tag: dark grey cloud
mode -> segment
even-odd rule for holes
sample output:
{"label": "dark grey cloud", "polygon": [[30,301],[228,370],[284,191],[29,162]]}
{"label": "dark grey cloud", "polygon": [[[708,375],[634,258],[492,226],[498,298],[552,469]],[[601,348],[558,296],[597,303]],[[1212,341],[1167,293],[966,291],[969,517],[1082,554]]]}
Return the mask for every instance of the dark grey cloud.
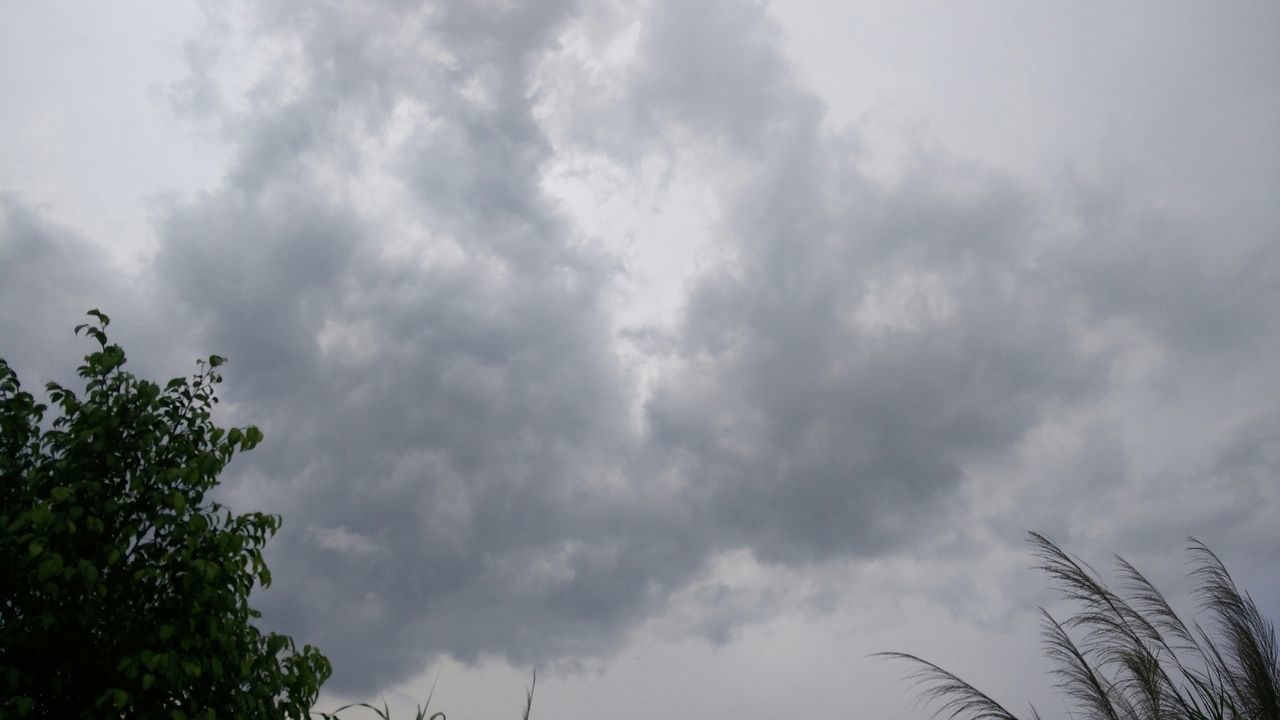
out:
{"label": "dark grey cloud", "polygon": [[[502,653],[517,661],[600,655],[700,563],[703,555],[681,540],[692,532],[674,499],[648,492],[625,472],[638,447],[626,423],[630,386],[615,357],[602,295],[617,262],[582,244],[539,189],[539,172],[551,149],[532,113],[531,66],[571,13],[568,4],[542,3],[483,9],[462,3],[437,5],[422,16],[394,5],[298,10],[286,4],[258,19],[268,43],[286,35],[313,72],[282,102],[264,89],[259,105],[222,121],[238,135],[241,151],[223,189],[167,213],[154,275],[179,314],[200,329],[202,342],[231,357],[226,394],[237,420],[258,422],[271,440],[243,465],[229,497],[282,512],[289,522],[272,551],[278,589],[263,594],[266,620],[327,649],[336,661],[335,688],[366,692],[416,672],[437,652],[472,661],[483,653]],[[357,136],[380,136],[390,113],[409,104],[418,112],[379,168],[404,197],[404,223],[389,230],[308,170],[329,161],[358,174]]]}
{"label": "dark grey cloud", "polygon": [[[1150,381],[1158,398],[1146,410],[1161,414],[1161,401],[1230,391],[1208,373],[1235,375],[1254,388],[1274,367],[1275,326],[1268,309],[1277,290],[1271,224],[1255,222],[1229,237],[1212,202],[1191,210],[1153,206],[1140,186],[1125,186],[1123,174],[1106,182],[1065,180],[1047,191],[923,148],[914,153],[902,178],[887,184],[860,173],[859,140],[822,131],[820,105],[790,80],[765,11],[749,3],[706,3],[692,9],[659,4],[643,34],[629,101],[649,132],[678,149],[691,133],[700,159],[709,145],[731,169],[720,187],[723,239],[734,259],[700,279],[691,290],[687,316],[672,337],[678,349],[647,405],[651,448],[678,468],[717,545],[744,545],[767,559],[804,562],[834,555],[883,552],[957,519],[957,490],[971,469],[1026,453],[1027,438],[1050,415],[1097,412],[1129,392],[1124,369],[1149,350],[1167,358]],[[1061,522],[1054,510],[1089,490],[1102,499],[1140,473],[1153,474],[1149,492],[1170,497],[1162,522],[1222,530],[1230,524],[1195,521],[1196,501],[1183,490],[1189,474],[1167,475],[1127,444],[1134,428],[1112,426],[1085,437],[1074,463],[1087,474],[1045,478],[1059,492],[1041,513],[1015,513],[1044,525]],[[718,79],[706,93],[690,88],[697,77]],[[1120,505],[1098,514],[1110,522]],[[1213,222],[1195,221],[1207,209]]]}
{"label": "dark grey cloud", "polygon": [[790,67],[780,55],[780,31],[760,3],[713,0],[693,8],[665,2],[655,3],[645,25],[638,54],[643,58],[631,79],[631,97],[635,111],[648,120],[652,132],[676,122],[715,141],[757,145],[784,138],[821,114],[821,105],[814,96],[797,86]]}
{"label": "dark grey cloud", "polygon": [[0,193],[0,355],[15,368],[28,390],[39,395],[46,381],[72,382],[75,365],[66,360],[79,357],[88,350],[72,334],[72,327],[80,322],[84,312],[95,306],[138,315],[146,309],[126,288],[124,271],[109,254],[73,230],[51,220],[43,209],[31,206],[15,194]]}
{"label": "dark grey cloud", "polygon": [[[636,104],[710,136],[731,157],[752,159],[746,178],[724,190],[723,234],[737,252],[729,264],[701,278],[691,291],[676,359],[648,402],[652,445],[676,460],[724,542],[741,543],[769,560],[811,561],[840,554],[879,552],[925,533],[964,476],[965,462],[1007,451],[1055,404],[1077,402],[1104,387],[1100,362],[1076,343],[1072,316],[1052,314],[1057,299],[1043,291],[1026,255],[1036,217],[1031,197],[1002,178],[926,155],[896,187],[885,188],[863,177],[842,143],[822,132],[820,104],[790,81],[763,7],[741,3],[706,3],[693,10],[668,5],[656,13],[644,57],[652,59],[637,84]],[[720,93],[699,93],[670,78],[722,78]]]}

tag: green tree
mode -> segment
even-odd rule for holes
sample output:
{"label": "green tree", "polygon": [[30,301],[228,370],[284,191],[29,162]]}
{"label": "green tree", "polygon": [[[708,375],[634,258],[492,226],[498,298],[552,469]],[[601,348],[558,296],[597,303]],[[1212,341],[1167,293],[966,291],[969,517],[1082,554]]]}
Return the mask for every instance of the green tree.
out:
{"label": "green tree", "polygon": [[[1079,611],[1062,623],[1042,609],[1045,652],[1056,665],[1057,686],[1072,705],[1072,717],[1093,720],[1280,720],[1280,666],[1273,624],[1259,611],[1249,594],[1239,589],[1218,556],[1194,538],[1190,549],[1196,563],[1192,574],[1201,608],[1209,618],[1207,627],[1183,621],[1153,584],[1123,558],[1116,557],[1123,594],[1107,586],[1089,565],[1067,554],[1042,534],[1032,533],[1031,540],[1043,569],[1066,598],[1080,605]],[[938,703],[938,715],[989,720],[1017,720],[1017,716],[964,680],[933,663],[906,653],[881,653],[888,657],[905,660],[917,666],[913,676],[921,685],[923,698]],[[1040,719],[1033,706],[1030,716]]]}
{"label": "green tree", "polygon": [[234,514],[207,497],[234,453],[254,448],[263,438],[257,427],[218,429],[211,420],[222,357],[210,356],[191,378],[176,378],[163,387],[125,372],[125,351],[106,337],[107,317],[94,309],[91,323],[76,328],[98,344],[77,370],[85,385],[82,396],[54,382],[47,385],[49,400],[59,411],[50,424],[43,421],[48,408],[23,391],[13,370],[0,358],[0,718],[161,718],[165,720],[305,717],[330,669],[327,659],[311,645],[297,651],[290,637],[258,631],[247,599],[254,584],[270,584],[261,549],[280,526],[280,517],[259,513]]}

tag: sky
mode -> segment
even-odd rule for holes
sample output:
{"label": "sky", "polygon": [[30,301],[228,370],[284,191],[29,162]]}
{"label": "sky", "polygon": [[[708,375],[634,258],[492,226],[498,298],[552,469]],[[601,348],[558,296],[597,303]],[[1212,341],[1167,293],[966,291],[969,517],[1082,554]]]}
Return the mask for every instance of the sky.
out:
{"label": "sky", "polygon": [[335,664],[320,707],[380,697],[402,712],[428,697],[451,718],[515,717],[536,666],[535,718],[925,717],[899,667],[869,655],[895,649],[937,660],[1017,710],[1032,700],[1045,717],[1065,716],[1039,649],[1037,607],[1064,608],[1033,567],[1026,531],[1039,530],[1106,572],[1114,552],[1129,558],[1191,615],[1187,536],[1211,545],[1268,616],[1280,618],[1280,392],[1280,7],[1276,3],[740,0],[434,0],[51,3],[0,5],[0,350],[29,388],[70,378],[86,345],[70,333],[88,308],[102,308],[135,373],[160,380],[190,372],[197,357],[226,355],[220,422],[259,425],[267,440],[226,471],[219,497],[236,509],[282,513],[285,525],[268,548],[274,584],[252,596],[266,626],[320,647]]}

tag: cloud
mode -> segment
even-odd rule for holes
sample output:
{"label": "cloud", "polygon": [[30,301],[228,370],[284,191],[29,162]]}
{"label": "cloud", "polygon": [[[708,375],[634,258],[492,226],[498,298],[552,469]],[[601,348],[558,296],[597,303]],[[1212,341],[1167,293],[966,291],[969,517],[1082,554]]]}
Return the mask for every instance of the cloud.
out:
{"label": "cloud", "polygon": [[[1075,334],[1078,316],[1051,313],[1058,299],[1043,290],[1034,258],[1035,198],[1004,178],[952,162],[940,154],[922,154],[897,186],[887,188],[861,175],[842,138],[823,133],[820,103],[791,82],[763,7],[742,3],[707,3],[695,11],[668,5],[656,12],[647,41],[649,66],[637,73],[636,102],[678,126],[695,128],[724,155],[723,166],[739,162],[748,168],[721,181],[722,235],[733,259],[696,281],[678,335],[679,348],[647,404],[654,451],[675,460],[723,543],[742,544],[769,560],[797,562],[880,552],[926,533],[965,476],[966,462],[1009,452],[1050,407],[1083,401],[1104,387],[1101,359],[1083,348]],[[674,78],[724,78],[720,92],[683,91]],[[711,41],[698,28],[735,28]]]}
{"label": "cloud", "polygon": [[[288,81],[290,97],[267,91],[284,82],[269,68],[254,105],[225,121],[239,135],[241,153],[223,188],[170,210],[161,227],[162,245],[153,272],[163,295],[201,332],[202,342],[231,358],[225,395],[238,418],[259,423],[270,439],[228,490],[238,504],[266,504],[291,520],[272,550],[278,591],[262,595],[267,621],[330,650],[337,661],[336,689],[366,692],[417,671],[424,660],[444,651],[467,661],[492,652],[523,659],[591,656],[606,651],[634,619],[644,617],[702,558],[684,553],[674,500],[632,485],[624,470],[638,448],[626,420],[629,380],[615,358],[603,294],[617,267],[610,257],[582,243],[539,187],[539,172],[551,149],[532,114],[531,66],[569,16],[569,7],[550,3],[484,8],[443,4],[423,16],[390,5],[269,12],[255,20],[260,43],[302,59],[306,72]],[[396,201],[389,207],[364,204],[377,187]]]}
{"label": "cloud", "polygon": [[29,206],[19,195],[0,193],[0,334],[3,338],[3,356],[27,384],[27,390],[37,394],[46,381],[70,382],[71,367],[57,367],[52,376],[46,357],[76,358],[85,353],[72,334],[70,329],[91,307],[118,308],[124,312],[141,310],[125,288],[124,273],[110,255],[72,229],[52,221],[41,208]]}

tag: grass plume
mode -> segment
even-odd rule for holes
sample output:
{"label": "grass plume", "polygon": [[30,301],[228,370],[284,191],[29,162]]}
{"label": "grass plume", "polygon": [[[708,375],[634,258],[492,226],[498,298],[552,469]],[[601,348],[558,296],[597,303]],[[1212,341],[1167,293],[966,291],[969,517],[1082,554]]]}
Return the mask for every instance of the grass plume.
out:
{"label": "grass plume", "polygon": [[[1280,720],[1280,672],[1274,626],[1259,610],[1248,593],[1238,587],[1218,556],[1198,540],[1191,539],[1195,593],[1200,608],[1209,618],[1208,627],[1186,623],[1171,607],[1161,592],[1130,563],[1116,556],[1121,591],[1112,590],[1088,564],[1063,551],[1045,535],[1032,532],[1029,541],[1039,562],[1038,568],[1049,576],[1053,586],[1080,609],[1061,623],[1042,608],[1045,654],[1055,663],[1056,685],[1071,706],[1071,717],[1089,720]],[[894,652],[877,655],[914,664],[912,675],[922,701],[936,705],[934,714],[952,720],[1021,720],[999,703],[953,673],[915,655]],[[1033,706],[1030,718],[1040,720]]]}

